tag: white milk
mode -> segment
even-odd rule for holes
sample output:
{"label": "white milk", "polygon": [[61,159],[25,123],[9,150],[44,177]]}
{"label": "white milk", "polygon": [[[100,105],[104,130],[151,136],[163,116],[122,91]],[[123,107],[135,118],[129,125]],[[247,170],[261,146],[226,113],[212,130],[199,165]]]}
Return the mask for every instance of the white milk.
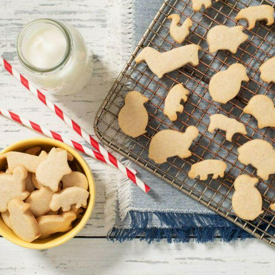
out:
{"label": "white milk", "polygon": [[18,55],[22,65],[26,68],[29,76],[41,89],[51,93],[62,95],[72,94],[77,92],[83,88],[87,83],[91,76],[92,70],[92,55],[88,51],[83,38],[76,29],[69,25],[65,25],[59,22],[47,19],[40,19],[30,23],[23,29],[18,38]]}

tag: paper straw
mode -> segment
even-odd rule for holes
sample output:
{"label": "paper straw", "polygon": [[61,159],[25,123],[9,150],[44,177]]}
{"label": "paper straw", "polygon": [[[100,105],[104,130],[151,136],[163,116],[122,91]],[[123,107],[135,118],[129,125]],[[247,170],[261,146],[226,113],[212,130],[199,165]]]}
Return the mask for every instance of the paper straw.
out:
{"label": "paper straw", "polygon": [[[113,165],[127,176],[133,182],[138,185],[138,180],[136,176],[131,169],[126,167],[110,153],[98,142],[90,135],[85,131],[73,120],[68,117],[58,106],[53,103],[40,91],[35,87],[35,85],[16,70],[4,59],[0,56],[0,64],[13,76],[23,85],[36,97],[50,109],[68,125],[75,131],[87,142],[94,148],[104,156],[106,160],[108,159]],[[151,189],[146,185],[145,193],[148,193]]]}
{"label": "paper straw", "polygon": [[[39,125],[38,124],[24,118],[10,111],[0,108],[0,115],[17,122],[29,128],[56,140],[60,141],[74,148],[87,155],[100,161],[108,164],[112,166],[114,165],[100,153],[89,148],[79,143],[72,140],[68,139],[61,135],[46,128]],[[145,192],[149,192],[150,188],[137,177],[135,176],[136,181],[135,184]],[[125,173],[125,174],[128,178],[128,174]],[[125,169],[121,172],[126,171]]]}

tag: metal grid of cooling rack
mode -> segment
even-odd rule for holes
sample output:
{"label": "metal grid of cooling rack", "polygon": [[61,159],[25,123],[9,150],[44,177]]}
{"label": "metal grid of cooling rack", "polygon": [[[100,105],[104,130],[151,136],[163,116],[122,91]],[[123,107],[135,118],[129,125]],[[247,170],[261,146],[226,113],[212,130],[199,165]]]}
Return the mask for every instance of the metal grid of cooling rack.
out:
{"label": "metal grid of cooling rack", "polygon": [[[220,1],[204,12],[193,12],[191,0],[166,0],[162,6],[107,96],[100,109],[95,120],[95,131],[99,139],[108,146],[127,157],[181,191],[242,228],[258,238],[275,247],[275,215],[269,208],[270,203],[275,202],[275,178],[273,174],[266,182],[259,180],[257,187],[262,194],[264,213],[252,222],[245,221],[235,216],[231,206],[231,200],[234,189],[233,182],[237,176],[244,173],[256,177],[255,169],[250,166],[245,166],[238,161],[237,147],[254,138],[265,139],[274,146],[275,140],[275,130],[269,127],[259,131],[256,120],[242,111],[251,97],[257,94],[265,94],[274,99],[275,90],[273,85],[267,85],[260,80],[259,67],[266,60],[275,55],[274,41],[275,37],[275,26],[269,27],[259,22],[251,32],[245,29],[245,33],[249,34],[249,40],[240,46],[238,52],[234,55],[224,51],[213,54],[209,54],[206,39],[207,31],[215,25],[222,24],[229,26],[234,26],[238,24],[247,24],[243,21],[237,23],[234,19],[239,10],[254,4],[268,4],[274,6],[275,4],[267,0],[234,0]],[[190,34],[184,44],[194,43],[201,46],[200,63],[197,67],[188,66],[166,75],[162,79],[158,79],[145,64],[135,64],[134,59],[142,48],[149,46],[163,52],[179,46],[169,35],[170,20],[166,18],[173,13],[180,14],[182,21],[189,17],[194,21]],[[190,124],[199,128],[200,134],[191,147],[192,155],[189,159],[170,158],[167,163],[157,165],[148,158],[148,150],[151,139],[158,131],[165,129],[184,131]],[[137,90],[150,99],[146,107],[149,114],[149,122],[146,134],[136,139],[130,138],[121,132],[118,125],[117,116],[124,103],[125,95],[132,90]],[[237,97],[224,105],[213,102],[208,92],[208,86],[210,78],[219,71],[227,68],[235,62],[239,62],[246,66],[250,81],[242,85],[241,90]],[[228,167],[225,177],[221,179],[202,181],[189,179],[187,175],[191,165],[204,159],[219,159],[226,162]],[[207,130],[209,123],[209,115],[221,113],[234,118],[245,124],[248,132],[247,136],[235,135],[232,143],[225,140],[225,132],[220,131],[210,134]],[[178,83],[182,83],[191,93],[184,105],[184,112],[178,116],[178,121],[172,122],[163,114],[164,100],[169,90]]]}

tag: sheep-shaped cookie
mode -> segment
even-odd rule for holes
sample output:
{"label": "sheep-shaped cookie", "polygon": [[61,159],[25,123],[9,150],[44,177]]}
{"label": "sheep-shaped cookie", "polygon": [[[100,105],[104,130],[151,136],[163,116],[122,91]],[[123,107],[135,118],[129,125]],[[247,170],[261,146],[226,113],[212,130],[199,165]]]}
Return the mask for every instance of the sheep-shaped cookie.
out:
{"label": "sheep-shaped cookie", "polygon": [[205,160],[194,164],[191,166],[191,170],[189,171],[188,176],[193,179],[199,176],[200,180],[207,180],[208,176],[208,175],[213,174],[212,178],[215,179],[217,179],[220,175],[220,177],[224,177],[224,174],[227,167],[227,165],[225,162],[218,160]]}
{"label": "sheep-shaped cookie", "polygon": [[219,25],[210,29],[207,36],[207,41],[209,45],[209,49],[210,53],[214,53],[219,50],[227,50],[234,54],[237,52],[239,46],[248,39],[248,35],[244,34],[243,31],[243,26],[228,27],[223,25]]}
{"label": "sheep-shaped cookie", "polygon": [[238,158],[239,161],[244,164],[247,165],[251,164],[253,166],[257,169],[257,175],[263,179],[268,180],[270,174],[271,174],[275,173],[275,151],[272,145],[268,143],[268,142],[264,140],[255,139],[246,143],[237,149],[238,153],[239,153]]}
{"label": "sheep-shaped cookie", "polygon": [[189,126],[184,133],[178,131],[172,130],[164,130],[157,133],[152,139],[149,148],[149,158],[154,160],[158,164],[166,162],[169,157],[177,156],[181,158],[186,158],[190,157],[192,153],[189,149],[194,139],[198,136],[199,132],[197,128],[193,126]]}
{"label": "sheep-shaped cookie", "polygon": [[260,193],[255,186],[258,181],[258,179],[251,177],[247,175],[241,175],[236,178],[234,185],[235,191],[232,197],[232,207],[236,215],[242,219],[247,220],[252,220],[256,219],[259,215],[263,213],[262,206],[262,198]]}
{"label": "sheep-shaped cookie", "polygon": [[199,58],[198,53],[200,49],[200,46],[194,44],[190,44],[190,45],[179,47],[169,51],[161,53],[151,47],[147,47],[142,50],[138,55],[134,61],[138,64],[145,61],[151,70],[158,78],[162,78],[165,74],[176,70],[180,68],[189,63],[194,66],[197,66],[199,63]]}
{"label": "sheep-shaped cookie", "polygon": [[28,174],[27,170],[22,166],[19,166],[14,169],[13,174],[1,173],[0,176],[0,212],[3,212],[7,210],[8,204],[11,200],[15,199],[19,199],[24,200],[28,197],[29,193],[28,191],[25,191],[25,179],[27,178]]}
{"label": "sheep-shaped cookie", "polygon": [[274,17],[273,12],[274,14],[274,9],[272,6],[268,5],[260,5],[258,6],[252,6],[241,10],[237,15],[235,19],[238,21],[238,20],[245,19],[248,23],[248,29],[250,30],[254,28],[257,21],[261,21],[264,20],[266,21],[268,26],[271,26],[274,22]]}

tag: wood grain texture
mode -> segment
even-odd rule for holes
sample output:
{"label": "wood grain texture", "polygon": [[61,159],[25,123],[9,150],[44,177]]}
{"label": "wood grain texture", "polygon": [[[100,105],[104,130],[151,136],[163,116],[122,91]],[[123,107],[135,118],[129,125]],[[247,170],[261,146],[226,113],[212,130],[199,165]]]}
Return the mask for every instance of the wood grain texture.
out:
{"label": "wood grain texture", "polygon": [[[0,245],[5,253],[1,253],[1,257],[0,274],[10,275],[17,274],[37,274],[41,275],[48,274],[78,274],[101,275],[111,274],[114,275],[138,275],[142,274],[159,275],[190,274],[201,275],[210,274],[214,275],[227,274],[274,274],[275,263],[274,262],[274,250],[256,240],[249,240],[232,244],[226,244],[216,240],[214,243],[202,244],[193,243],[185,244],[172,244],[168,245],[165,241],[157,244],[149,245],[138,240],[125,243],[110,243],[103,239],[75,239],[66,244],[50,250],[38,251],[32,251],[10,245],[6,240],[0,239]],[[14,262],[15,258],[17,262],[15,266]]]}
{"label": "wood grain texture", "polygon": [[[104,238],[106,234],[104,227],[105,184],[117,181],[117,171],[112,168],[91,159],[86,158],[95,178],[97,191],[95,209],[88,223],[76,238],[64,245],[50,250],[40,251],[27,250],[16,246],[0,237],[0,274],[97,274],[180,274],[274,274],[274,251],[266,245],[256,240],[249,240],[232,244],[224,244],[219,242],[204,244],[191,243],[187,244],[168,244],[164,241],[160,243],[149,245],[138,240],[121,244],[108,242]],[[107,61],[113,57],[109,56],[109,49],[113,46],[108,44],[107,17],[109,6],[109,0],[2,0],[0,12],[0,51],[15,67],[19,68],[16,53],[16,38],[23,25],[37,18],[53,18],[72,24],[81,32],[94,54],[94,71],[90,82],[84,90],[74,96],[50,97],[58,104],[89,133],[93,133],[93,121],[95,114],[108,91],[111,83],[110,79],[119,72],[110,67]],[[77,141],[82,141],[75,133],[2,69],[0,69],[0,106],[18,113],[64,135]],[[37,134],[0,116],[0,149],[20,140],[37,136]]]}

